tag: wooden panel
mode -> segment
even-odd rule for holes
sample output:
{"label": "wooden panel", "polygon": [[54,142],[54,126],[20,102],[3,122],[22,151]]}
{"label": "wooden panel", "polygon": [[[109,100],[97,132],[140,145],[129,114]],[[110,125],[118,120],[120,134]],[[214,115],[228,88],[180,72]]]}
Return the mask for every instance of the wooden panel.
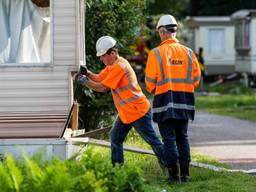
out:
{"label": "wooden panel", "polygon": [[71,123],[70,121],[71,125],[71,129],[73,130],[77,130],[78,128],[78,117],[79,109],[78,104],[76,101],[73,105],[73,108],[71,116],[71,121],[70,119]]}

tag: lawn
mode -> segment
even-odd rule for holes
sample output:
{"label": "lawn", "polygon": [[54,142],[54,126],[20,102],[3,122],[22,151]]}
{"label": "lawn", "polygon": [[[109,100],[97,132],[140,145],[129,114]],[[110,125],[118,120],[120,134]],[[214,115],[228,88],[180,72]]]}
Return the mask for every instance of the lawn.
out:
{"label": "lawn", "polygon": [[[145,180],[145,191],[148,192],[204,192],[255,192],[256,186],[256,178],[253,176],[251,176],[241,173],[217,172],[201,168],[191,167],[191,181],[187,184],[182,183],[174,185],[167,182],[167,173],[164,173],[158,166],[156,158],[150,155],[146,155],[134,154],[130,152],[125,152],[125,163],[131,166],[136,166],[142,168],[142,176]],[[105,159],[110,158],[108,149],[96,148],[94,149],[97,150],[104,156]],[[103,151],[106,153],[103,155]]]}
{"label": "lawn", "polygon": [[196,99],[196,106],[197,110],[200,110],[221,115],[224,115],[234,117],[241,119],[256,121],[256,96],[254,95],[222,95],[220,96],[198,96]]}
{"label": "lawn", "polygon": [[212,113],[234,117],[241,119],[256,121],[256,97],[255,92],[253,89],[245,87],[238,83],[225,83],[227,84],[222,84],[212,88],[208,86],[205,88],[211,92],[216,92],[221,94],[218,96],[196,96],[196,106],[197,110],[200,110]]}
{"label": "lawn", "polygon": [[[142,176],[145,180],[145,191],[148,192],[205,192],[254,192],[256,188],[256,177],[241,173],[221,172],[217,172],[210,170],[201,168],[193,167],[191,169],[191,181],[187,184],[182,183],[174,185],[167,183],[167,172],[163,172],[160,168],[155,157],[151,155],[136,154],[129,152],[125,152],[125,164],[131,166],[135,166],[141,168],[142,172]],[[128,138],[125,142],[127,145],[146,148],[148,149],[150,147],[143,141],[142,141],[135,131],[129,132]],[[192,150],[192,160],[195,161],[212,164],[225,167],[226,166],[218,162],[214,159],[210,158]],[[105,148],[97,147],[93,150],[99,151],[104,157],[105,160],[110,159],[110,150]]]}

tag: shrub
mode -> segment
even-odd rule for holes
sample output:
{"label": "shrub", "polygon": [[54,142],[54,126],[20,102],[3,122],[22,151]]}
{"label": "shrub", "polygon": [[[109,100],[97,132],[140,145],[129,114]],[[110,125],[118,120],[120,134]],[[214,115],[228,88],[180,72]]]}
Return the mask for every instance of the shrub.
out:
{"label": "shrub", "polygon": [[141,176],[141,170],[133,166],[115,167],[113,168],[109,160],[106,161],[104,156],[102,154],[94,152],[89,147],[79,160],[72,159],[64,161],[54,159],[50,161],[46,161],[38,158],[29,158],[25,156],[20,160],[16,160],[10,155],[6,155],[4,159],[0,164],[0,192],[28,192],[33,191],[42,192],[46,191],[57,192],[61,191],[64,192],[77,192],[81,191],[94,192],[127,192],[125,191],[133,192],[144,191],[144,180]]}
{"label": "shrub", "polygon": [[[86,19],[85,23],[86,35],[86,64],[91,71],[98,73],[104,66],[96,56],[95,44],[98,38],[104,35],[110,35],[117,39],[120,47],[120,53],[124,55],[129,52],[129,45],[137,34],[138,29],[143,21],[144,17],[143,14],[146,4],[146,0],[128,0],[124,1],[118,0],[86,0]],[[85,128],[87,132],[100,126],[109,125],[111,121],[111,118],[114,114],[114,108],[111,96],[111,93],[105,94],[93,92],[75,83],[75,98],[80,104],[80,128]]]}

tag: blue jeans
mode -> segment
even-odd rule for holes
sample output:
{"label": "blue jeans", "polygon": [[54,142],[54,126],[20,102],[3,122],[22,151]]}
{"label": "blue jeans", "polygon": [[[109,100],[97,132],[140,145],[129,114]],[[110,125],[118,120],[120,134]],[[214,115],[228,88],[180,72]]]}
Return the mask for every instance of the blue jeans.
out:
{"label": "blue jeans", "polygon": [[167,167],[178,163],[178,160],[189,161],[190,161],[191,157],[190,156],[190,148],[187,131],[188,129],[188,120],[173,119],[169,119],[161,123],[160,121],[158,124],[160,133],[163,139],[164,147],[164,153],[167,165]]}
{"label": "blue jeans", "polygon": [[137,120],[129,124],[123,124],[119,117],[118,116],[113,127],[110,132],[111,147],[112,155],[112,164],[114,165],[117,163],[122,165],[124,161],[123,148],[123,143],[128,133],[131,129],[133,126],[140,135],[152,148],[158,159],[160,164],[165,165],[165,161],[163,157],[163,145],[162,143],[157,136],[154,130],[152,125],[152,121],[151,110],[150,109],[144,116]]}

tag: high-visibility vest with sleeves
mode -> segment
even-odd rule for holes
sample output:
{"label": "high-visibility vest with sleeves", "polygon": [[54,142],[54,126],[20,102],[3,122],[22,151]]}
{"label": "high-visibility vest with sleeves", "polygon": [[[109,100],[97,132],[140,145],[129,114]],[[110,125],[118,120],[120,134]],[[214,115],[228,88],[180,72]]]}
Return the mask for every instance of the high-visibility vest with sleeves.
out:
{"label": "high-visibility vest with sleeves", "polygon": [[166,120],[170,118],[179,119],[194,119],[195,108],[194,89],[199,85],[201,72],[200,71],[199,65],[196,57],[192,50],[180,44],[177,39],[167,39],[161,43],[158,47],[150,51],[146,67],[146,74],[145,79],[146,87],[149,92],[154,92],[153,109],[153,120],[157,122],[161,122]]}
{"label": "high-visibility vest with sleeves", "polygon": [[117,61],[112,65],[107,66],[101,71],[99,75],[101,79],[101,83],[107,87],[111,89],[113,100],[118,112],[120,118],[123,123],[127,124],[139,119],[146,114],[149,110],[150,106],[149,102],[143,93],[137,81],[136,74],[127,60],[121,57],[118,57]]}

